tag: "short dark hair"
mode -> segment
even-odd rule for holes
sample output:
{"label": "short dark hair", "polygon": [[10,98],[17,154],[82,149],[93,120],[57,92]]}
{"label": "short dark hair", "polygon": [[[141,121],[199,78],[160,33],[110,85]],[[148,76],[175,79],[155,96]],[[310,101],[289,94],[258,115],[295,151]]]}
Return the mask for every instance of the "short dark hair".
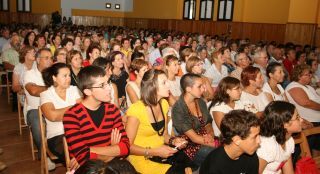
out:
{"label": "short dark hair", "polygon": [[98,49],[100,51],[101,50],[99,45],[97,43],[93,43],[91,44],[90,44],[86,52],[86,57],[89,61],[90,57],[90,55],[89,54],[93,52],[94,49]]}
{"label": "short dark hair", "polygon": [[243,110],[233,110],[226,114],[225,115],[222,120],[220,128],[221,132],[221,136],[220,136],[222,143],[228,145],[232,143],[232,139],[234,136],[238,136],[242,139],[244,139],[248,137],[250,133],[250,128],[253,127],[258,127],[260,126],[260,122],[256,115],[251,112],[250,112]]}
{"label": "short dark hair", "polygon": [[78,75],[78,86],[81,92],[84,94],[83,90],[91,88],[92,86],[95,82],[94,78],[100,77],[104,77],[106,73],[105,70],[100,67],[91,65],[92,66],[88,66],[81,69]]}
{"label": "short dark hair", "polygon": [[256,78],[258,73],[260,72],[260,69],[256,67],[250,66],[249,66],[244,69],[243,70],[241,74],[241,84],[245,87],[249,86],[250,84],[250,80],[256,81],[255,80]]}
{"label": "short dark hair", "polygon": [[51,66],[43,70],[42,75],[42,77],[46,86],[49,87],[54,85],[53,76],[57,76],[59,74],[59,70],[63,68],[68,68],[69,70],[69,67],[64,63],[56,63]]}
{"label": "short dark hair", "polygon": [[104,69],[108,68],[106,67],[110,68],[112,67],[112,63],[111,61],[107,59],[102,57],[99,57],[93,61],[92,65],[100,67]]}
{"label": "short dark hair", "polygon": [[269,76],[270,72],[272,75],[275,71],[277,66],[278,67],[282,67],[283,66],[279,63],[277,62],[272,62],[269,64],[268,65],[266,69],[266,74],[268,78],[270,78],[270,74]]}
{"label": "short dark hair", "polygon": [[289,122],[291,120],[295,110],[295,106],[293,104],[283,101],[273,101],[267,105],[264,112],[264,115],[261,126],[261,130],[260,134],[266,137],[270,137],[274,135],[276,137],[276,141],[280,144],[284,144],[286,140],[286,135],[287,131],[284,127],[284,124]]}
{"label": "short dark hair", "polygon": [[180,81],[180,84],[182,92],[184,95],[186,92],[186,88],[188,87],[192,87],[194,85],[195,79],[199,79],[200,78],[201,80],[201,76],[197,74],[190,73],[186,73],[188,74],[183,75]]}
{"label": "short dark hair", "polygon": [[144,54],[138,51],[134,51],[131,56],[131,61],[132,61],[141,57],[143,57],[144,59],[145,55]]}
{"label": "short dark hair", "polygon": [[73,43],[74,45],[74,43],[73,39],[67,37],[65,38],[61,41],[61,47],[63,47],[67,45],[69,41],[70,42]]}
{"label": "short dark hair", "polygon": [[158,101],[157,100],[158,80],[159,75],[163,74],[166,75],[164,71],[155,69],[151,69],[147,71],[146,71],[142,79],[141,86],[141,91],[143,91],[141,94],[141,98],[142,102],[146,105],[157,105]]}

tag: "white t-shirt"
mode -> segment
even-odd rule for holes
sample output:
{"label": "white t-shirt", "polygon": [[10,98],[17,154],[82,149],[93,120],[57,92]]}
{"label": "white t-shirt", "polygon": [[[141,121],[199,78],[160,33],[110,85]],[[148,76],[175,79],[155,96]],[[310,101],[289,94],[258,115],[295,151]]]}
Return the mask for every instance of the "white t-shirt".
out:
{"label": "white t-shirt", "polygon": [[271,95],[274,101],[285,101],[285,92],[281,85],[279,84],[277,84],[278,89],[280,90],[280,94],[279,95],[273,92],[268,82],[266,82],[265,84],[264,82],[263,89],[262,87],[263,92],[267,93]]}
{"label": "white t-shirt", "polygon": [[175,77],[175,80],[174,81],[168,80],[169,88],[170,92],[173,96],[178,97],[181,95],[181,90],[180,83],[181,77]]}
{"label": "white t-shirt", "polygon": [[[223,102],[215,105],[216,106],[211,107],[210,112],[211,117],[212,115],[213,120],[212,125],[214,132],[215,136],[220,136],[221,132],[218,127],[216,123],[212,114],[213,111],[216,111],[221,112],[225,114],[226,114],[231,111],[234,110],[240,109],[244,109],[244,105],[240,102],[242,101],[235,101],[235,106],[236,107],[232,108],[228,105]],[[211,104],[210,102],[209,106]]]}
{"label": "white t-shirt", "polygon": [[209,78],[212,79],[212,87],[217,87],[219,83],[224,77],[228,76],[228,70],[226,66],[222,65],[221,70],[221,72],[219,72],[214,63],[213,63],[210,68],[206,71],[204,75]]}
{"label": "white t-shirt", "polygon": [[[140,89],[134,81],[129,81],[126,86],[130,86],[133,90],[137,96],[139,100],[141,98],[141,94]],[[127,94],[127,89],[126,91],[126,95],[127,107],[131,106],[132,102],[131,101],[128,92]]]}
{"label": "white t-shirt", "polygon": [[248,111],[255,113],[264,111],[265,108],[268,104],[269,103],[264,93],[262,92],[258,95],[256,96],[248,93],[244,91],[243,90],[241,96],[240,101],[243,103],[244,107],[245,110]]}
{"label": "white t-shirt", "polygon": [[[79,92],[77,87],[75,86],[70,86],[66,91],[66,100],[64,100],[58,96],[53,86],[51,86],[45,91],[41,93],[40,92],[41,104],[42,105],[46,103],[51,103],[54,105],[55,109],[59,109],[67,107],[76,104],[76,100],[80,98]],[[58,121],[54,122],[50,121],[47,119],[45,119],[47,124],[46,131],[47,129],[47,138],[49,139],[56,136],[63,134],[64,134],[64,130],[62,121]]]}
{"label": "white t-shirt", "polygon": [[283,162],[285,162],[290,158],[292,153],[294,153],[294,141],[292,137],[288,139],[285,143],[285,148],[283,149],[280,144],[277,143],[275,136],[267,137],[260,136],[261,141],[260,146],[257,150],[257,154],[259,158],[263,159],[268,163],[266,167],[263,172],[263,174],[280,174],[282,166],[284,165]]}
{"label": "white t-shirt", "polygon": [[[24,84],[24,76],[27,71],[28,71],[26,66],[22,63],[18,63],[14,68],[13,73],[19,76],[19,84],[22,85]],[[34,61],[31,69],[36,69],[37,67],[37,65],[35,61]]]}
{"label": "white t-shirt", "polygon": [[27,101],[25,106],[27,106],[26,110],[28,111],[32,109],[38,109],[38,108],[40,105],[40,97],[33,96],[29,94],[27,90],[25,88],[26,85],[30,83],[31,84],[35,84],[39,86],[45,86],[42,76],[41,72],[36,68],[30,70],[25,73],[23,82],[24,84],[24,89],[26,96],[26,101]]}

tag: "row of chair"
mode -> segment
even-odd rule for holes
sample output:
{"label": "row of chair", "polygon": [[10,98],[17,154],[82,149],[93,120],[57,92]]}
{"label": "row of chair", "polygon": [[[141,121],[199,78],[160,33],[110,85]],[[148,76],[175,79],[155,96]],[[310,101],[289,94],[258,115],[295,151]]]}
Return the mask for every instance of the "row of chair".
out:
{"label": "row of chair", "polygon": [[9,105],[11,101],[10,98],[10,89],[12,85],[9,79],[9,73],[12,73],[12,71],[8,71],[8,70],[6,71],[0,71],[0,78],[3,78],[1,77],[5,76],[6,82],[7,83],[3,83],[2,80],[2,79],[0,79],[1,85],[0,83],[0,88],[6,88],[7,96],[7,100]]}

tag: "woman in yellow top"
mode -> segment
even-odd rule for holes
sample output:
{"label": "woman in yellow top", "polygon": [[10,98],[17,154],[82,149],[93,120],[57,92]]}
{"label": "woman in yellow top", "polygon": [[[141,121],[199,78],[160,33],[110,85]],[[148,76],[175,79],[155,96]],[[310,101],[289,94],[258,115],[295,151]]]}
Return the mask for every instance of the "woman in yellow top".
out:
{"label": "woman in yellow top", "polygon": [[167,158],[173,155],[177,152],[177,149],[173,148],[166,144],[181,148],[185,147],[186,143],[185,139],[179,138],[173,138],[168,135],[167,126],[168,119],[167,118],[167,114],[169,107],[168,102],[163,98],[169,96],[169,87],[168,80],[165,74],[162,70],[148,70],[143,77],[141,87],[141,100],[131,105],[127,111],[126,116],[127,114],[126,130],[131,146],[129,159],[137,171],[143,174],[165,174],[171,166],[170,164],[166,164],[155,162],[153,161],[155,157]]}

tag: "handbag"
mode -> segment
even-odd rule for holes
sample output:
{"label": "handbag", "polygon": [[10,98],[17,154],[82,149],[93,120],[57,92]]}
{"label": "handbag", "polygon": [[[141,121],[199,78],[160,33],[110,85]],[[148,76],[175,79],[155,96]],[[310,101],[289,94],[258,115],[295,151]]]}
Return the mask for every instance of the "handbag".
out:
{"label": "handbag", "polygon": [[295,174],[320,174],[320,171],[319,171],[315,162],[311,157],[302,157],[301,159],[297,161],[296,166]]}

